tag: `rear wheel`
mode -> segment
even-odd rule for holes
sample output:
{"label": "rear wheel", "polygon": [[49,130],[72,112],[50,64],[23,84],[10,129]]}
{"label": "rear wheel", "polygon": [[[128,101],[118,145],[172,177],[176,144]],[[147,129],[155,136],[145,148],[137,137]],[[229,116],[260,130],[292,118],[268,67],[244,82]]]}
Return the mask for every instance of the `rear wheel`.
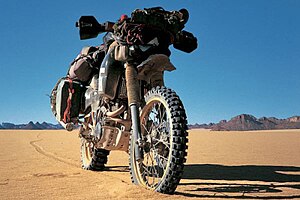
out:
{"label": "rear wheel", "polygon": [[107,158],[109,154],[109,151],[104,149],[99,149],[95,147],[95,142],[94,142],[92,137],[90,136],[81,136],[81,156],[82,168],[88,170],[99,171],[104,170],[105,165],[107,162]]}
{"label": "rear wheel", "polygon": [[141,115],[141,126],[143,138],[145,142],[143,149],[144,158],[143,161],[137,161],[135,158],[134,146],[136,142],[133,137],[131,137],[129,154],[130,153],[129,163],[130,167],[131,178],[134,183],[155,191],[163,193],[173,194],[183,174],[183,169],[185,161],[188,140],[187,137],[187,123],[185,111],[181,101],[174,91],[171,90],[164,87],[156,87],[147,93],[145,97],[146,104],[142,110]]}

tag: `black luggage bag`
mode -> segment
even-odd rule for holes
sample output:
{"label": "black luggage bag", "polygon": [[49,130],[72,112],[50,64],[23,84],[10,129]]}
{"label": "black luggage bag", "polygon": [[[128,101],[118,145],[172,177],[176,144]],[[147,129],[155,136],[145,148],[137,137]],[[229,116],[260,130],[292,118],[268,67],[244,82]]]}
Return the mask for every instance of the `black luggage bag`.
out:
{"label": "black luggage bag", "polygon": [[85,88],[82,83],[78,82],[79,81],[74,81],[69,78],[61,78],[57,83],[51,93],[51,105],[52,111],[57,120],[66,124],[71,122],[75,124],[77,123],[80,112],[81,111],[83,107],[82,102],[84,102],[83,99]]}

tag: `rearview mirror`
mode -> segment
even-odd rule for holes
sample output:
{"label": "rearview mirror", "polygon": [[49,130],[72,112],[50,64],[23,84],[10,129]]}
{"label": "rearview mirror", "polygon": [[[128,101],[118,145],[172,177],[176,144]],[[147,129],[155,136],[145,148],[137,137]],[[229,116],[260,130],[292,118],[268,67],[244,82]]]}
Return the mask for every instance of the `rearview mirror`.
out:
{"label": "rearview mirror", "polygon": [[183,8],[184,9],[180,9],[179,12],[182,13],[182,18],[184,22],[184,24],[186,24],[189,18],[189,13],[187,9]]}

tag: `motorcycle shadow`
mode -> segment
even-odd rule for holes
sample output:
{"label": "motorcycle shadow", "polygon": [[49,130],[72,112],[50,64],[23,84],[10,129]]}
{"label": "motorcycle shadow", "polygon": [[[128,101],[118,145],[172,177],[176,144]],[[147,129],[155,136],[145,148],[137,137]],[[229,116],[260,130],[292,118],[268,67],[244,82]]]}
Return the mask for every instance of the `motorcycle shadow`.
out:
{"label": "motorcycle shadow", "polygon": [[211,198],[235,198],[239,199],[243,198],[258,199],[287,199],[300,198],[300,167],[290,166],[266,166],[252,165],[232,166],[201,164],[192,164],[185,166],[183,177],[176,194],[188,197]]}
{"label": "motorcycle shadow", "polygon": [[127,166],[108,166],[106,167],[105,167],[104,171],[111,172],[129,172],[129,167]]}

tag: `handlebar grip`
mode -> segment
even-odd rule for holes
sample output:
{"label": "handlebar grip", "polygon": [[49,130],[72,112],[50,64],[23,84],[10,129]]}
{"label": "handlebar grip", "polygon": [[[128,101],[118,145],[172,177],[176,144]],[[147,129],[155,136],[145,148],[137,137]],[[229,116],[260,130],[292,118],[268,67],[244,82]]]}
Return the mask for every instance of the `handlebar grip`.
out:
{"label": "handlebar grip", "polygon": [[113,32],[114,31],[113,27],[115,23],[108,21],[103,24],[105,32]]}

